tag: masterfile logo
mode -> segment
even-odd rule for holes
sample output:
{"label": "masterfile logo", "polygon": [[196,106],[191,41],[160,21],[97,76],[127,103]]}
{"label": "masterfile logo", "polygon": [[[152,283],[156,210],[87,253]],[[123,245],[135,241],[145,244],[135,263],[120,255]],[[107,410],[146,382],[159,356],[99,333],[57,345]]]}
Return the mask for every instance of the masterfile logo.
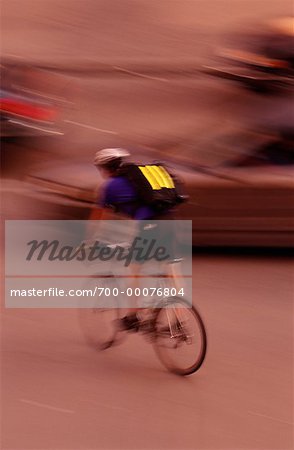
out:
{"label": "masterfile logo", "polygon": [[[89,235],[89,221],[6,221],[6,235],[5,239],[6,251],[5,280],[6,306],[15,308],[64,307],[74,308],[79,307],[93,308],[94,298],[99,298],[100,307],[129,307],[134,297],[139,301],[143,297],[144,303],[154,307],[155,302],[161,301],[169,295],[185,295],[185,299],[192,299],[192,230],[191,221],[99,221],[93,226]],[[176,262],[181,269],[177,275],[177,288],[171,284],[170,267]]]}

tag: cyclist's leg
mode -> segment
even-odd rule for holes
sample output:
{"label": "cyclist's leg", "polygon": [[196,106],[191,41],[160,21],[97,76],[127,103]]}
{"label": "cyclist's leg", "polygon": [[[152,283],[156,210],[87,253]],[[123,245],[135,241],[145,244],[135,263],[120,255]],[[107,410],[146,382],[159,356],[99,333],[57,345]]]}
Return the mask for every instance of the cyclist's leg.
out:
{"label": "cyclist's leg", "polygon": [[[134,254],[134,259],[130,265],[131,279],[130,286],[128,287],[132,288],[133,294],[136,288],[140,287],[140,279],[139,277],[142,271],[142,267],[146,261],[140,257],[139,258]],[[149,243],[153,238],[153,234],[152,230],[146,226],[146,221],[138,221],[138,228],[137,237],[140,241],[140,246],[142,246],[142,250],[145,246],[147,248]],[[131,306],[129,307],[128,314],[133,315],[137,313],[140,308],[138,306],[138,300],[136,296],[132,295],[130,299],[131,301]]]}
{"label": "cyclist's leg", "polygon": [[[130,265],[131,276],[129,286],[132,290],[133,293],[135,289],[140,286],[139,278],[140,272],[141,274],[142,265],[137,263],[134,263]],[[128,310],[128,314],[133,314],[137,312],[139,310],[138,305],[138,301],[136,296],[132,295],[130,298],[131,304]]]}
{"label": "cyclist's leg", "polygon": [[139,287],[139,277],[141,270],[141,264],[136,263],[132,263],[130,266],[131,275],[130,280],[127,287],[131,289],[132,295],[127,297],[128,301],[130,302],[127,309],[126,314],[120,321],[119,325],[122,330],[138,330],[139,326],[139,320],[137,314],[140,308],[138,306],[138,298],[134,294],[136,288]]}
{"label": "cyclist's leg", "polygon": [[151,220],[149,224],[148,221],[138,221],[138,228],[137,237],[140,243],[140,247],[142,247],[142,251],[139,256],[135,254],[132,263],[131,262],[130,267],[131,276],[129,286],[132,290],[133,294],[129,299],[131,303],[127,312],[127,314],[122,320],[122,325],[127,329],[131,329],[137,326],[138,327],[139,322],[138,315],[139,311],[145,309],[139,306],[138,302],[139,298],[134,295],[135,289],[141,287],[141,280],[140,275],[145,263],[148,261],[140,256],[146,254],[150,245],[155,240],[158,246],[160,245],[160,237],[158,233],[157,226],[158,222]]}

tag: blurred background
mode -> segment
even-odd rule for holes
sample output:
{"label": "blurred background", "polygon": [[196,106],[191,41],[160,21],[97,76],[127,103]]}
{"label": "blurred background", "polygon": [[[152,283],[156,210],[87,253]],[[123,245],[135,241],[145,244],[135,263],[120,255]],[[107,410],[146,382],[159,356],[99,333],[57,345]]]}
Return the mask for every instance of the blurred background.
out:
{"label": "blurred background", "polygon": [[[193,219],[194,269],[193,290],[208,329],[210,343],[207,363],[193,379],[179,380],[164,372],[144,343],[129,339],[125,346],[102,357],[87,349],[80,336],[74,311],[4,310],[3,317],[3,405],[3,449],[112,448],[291,449],[291,428],[293,424],[291,362],[293,333],[291,321],[293,282],[291,263],[285,250],[293,247],[293,28],[293,1],[234,0],[1,0],[1,194],[3,219],[87,219],[103,182],[92,165],[93,155],[99,148],[117,146],[130,148],[134,161],[162,160],[185,181],[189,202],[179,209],[178,218]],[[282,254],[272,253],[272,248],[283,249]],[[122,388],[122,376],[129,382]]]}
{"label": "blurred background", "polygon": [[[195,245],[289,246],[293,243],[291,235],[293,140],[293,21],[290,2],[270,3],[259,2],[201,1],[69,1],[2,1],[2,83],[1,106],[2,170],[5,180],[4,214],[9,218],[66,218],[86,218],[100,190],[101,181],[92,165],[92,158],[96,150],[105,146],[126,146],[132,151],[134,160],[163,159],[186,181],[190,202],[179,211],[179,217],[193,219],[193,237]],[[24,202],[29,201],[29,212],[14,207],[14,200]],[[46,213],[43,206],[38,201],[46,202]]]}

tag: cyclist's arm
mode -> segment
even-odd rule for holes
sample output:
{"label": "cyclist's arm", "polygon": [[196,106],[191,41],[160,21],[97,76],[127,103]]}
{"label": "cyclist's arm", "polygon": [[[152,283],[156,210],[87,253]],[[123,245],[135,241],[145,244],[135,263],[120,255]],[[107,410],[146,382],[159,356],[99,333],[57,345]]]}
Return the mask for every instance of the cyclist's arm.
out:
{"label": "cyclist's arm", "polygon": [[93,207],[89,215],[85,233],[86,234],[85,238],[88,239],[92,238],[93,236],[97,234],[99,229],[100,223],[100,221],[105,220],[113,220],[113,212],[108,208],[97,205],[96,207]]}
{"label": "cyclist's arm", "polygon": [[89,215],[88,220],[92,221],[93,220],[106,220],[108,219],[110,215],[110,211],[108,206],[109,202],[109,186],[105,186],[104,190],[102,192],[98,198],[96,203],[94,207],[92,209]]}

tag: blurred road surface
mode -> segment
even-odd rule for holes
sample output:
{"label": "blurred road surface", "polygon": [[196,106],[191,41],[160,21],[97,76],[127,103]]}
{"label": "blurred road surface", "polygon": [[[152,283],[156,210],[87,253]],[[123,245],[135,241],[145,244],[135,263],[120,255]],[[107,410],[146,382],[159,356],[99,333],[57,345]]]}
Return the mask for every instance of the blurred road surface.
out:
{"label": "blurred road surface", "polygon": [[290,261],[285,257],[278,258],[195,255],[193,269],[194,302],[199,307],[207,327],[209,343],[206,361],[200,371],[188,378],[180,378],[165,371],[156,358],[151,346],[140,336],[130,336],[122,346],[98,353],[87,347],[82,337],[75,310],[2,310],[2,448],[6,450],[42,449],[127,449],[173,449],[178,450],[199,449],[290,450],[293,446],[293,368],[292,364],[293,348],[293,280]]}

